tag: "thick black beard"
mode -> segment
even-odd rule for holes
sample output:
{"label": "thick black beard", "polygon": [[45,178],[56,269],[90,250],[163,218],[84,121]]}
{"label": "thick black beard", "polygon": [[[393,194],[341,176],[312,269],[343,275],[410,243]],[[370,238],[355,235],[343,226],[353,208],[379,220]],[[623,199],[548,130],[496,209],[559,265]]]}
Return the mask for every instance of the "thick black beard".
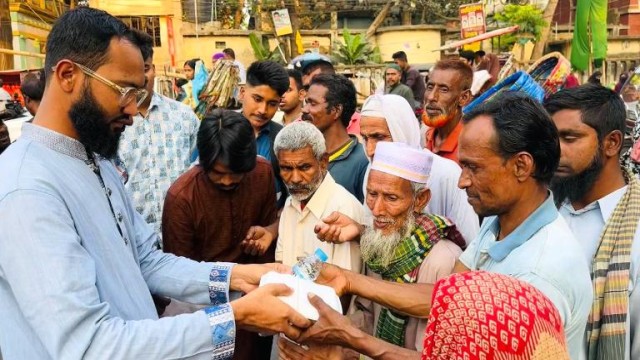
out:
{"label": "thick black beard", "polygon": [[554,177],[550,184],[550,188],[553,194],[556,205],[558,207],[566,200],[573,202],[577,201],[583,198],[587,192],[591,189],[601,172],[604,165],[604,160],[601,151],[598,149],[588,168],[579,174],[567,177]]}
{"label": "thick black beard", "polygon": [[94,97],[88,85],[85,85],[81,98],[73,105],[69,111],[69,116],[75,129],[78,134],[79,140],[86,148],[90,152],[95,153],[106,159],[113,159],[117,154],[118,147],[121,133],[114,133],[111,129],[105,113]]}

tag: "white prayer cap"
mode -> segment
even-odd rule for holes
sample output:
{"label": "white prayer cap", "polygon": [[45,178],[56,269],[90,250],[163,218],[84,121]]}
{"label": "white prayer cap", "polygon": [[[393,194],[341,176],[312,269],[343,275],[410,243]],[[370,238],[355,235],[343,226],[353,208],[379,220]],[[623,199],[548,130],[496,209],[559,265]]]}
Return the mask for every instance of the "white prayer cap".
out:
{"label": "white prayer cap", "polygon": [[427,183],[430,175],[433,161],[433,153],[414,148],[404,143],[392,142],[377,142],[375,153],[371,167],[372,170],[377,170],[392,175],[397,176],[416,183]]}
{"label": "white prayer cap", "polygon": [[373,95],[367,98],[362,107],[360,114],[363,116],[371,117],[386,118],[384,113],[383,100],[383,95]]}
{"label": "white prayer cap", "polygon": [[407,100],[400,96],[393,94],[387,94],[383,95],[371,95],[365,102],[361,112],[361,116],[379,117],[385,119],[391,135],[393,142],[401,142],[416,148],[420,148],[420,129],[419,124],[412,109]]}

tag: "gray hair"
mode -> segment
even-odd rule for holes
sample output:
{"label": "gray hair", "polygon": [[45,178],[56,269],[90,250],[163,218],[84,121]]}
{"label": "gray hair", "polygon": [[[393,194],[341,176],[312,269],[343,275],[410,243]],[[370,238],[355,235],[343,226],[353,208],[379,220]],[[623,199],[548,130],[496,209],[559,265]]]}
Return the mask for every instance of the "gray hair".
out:
{"label": "gray hair", "polygon": [[283,150],[288,151],[300,150],[308,146],[310,146],[316,159],[321,160],[326,152],[326,147],[324,138],[321,132],[311,123],[304,121],[299,121],[291,124],[282,129],[275,138],[274,145],[274,150],[276,157],[279,157],[279,152]]}
{"label": "gray hair", "polygon": [[420,183],[411,181],[411,185],[413,192],[414,197],[422,191],[427,188],[427,184],[425,183]]}

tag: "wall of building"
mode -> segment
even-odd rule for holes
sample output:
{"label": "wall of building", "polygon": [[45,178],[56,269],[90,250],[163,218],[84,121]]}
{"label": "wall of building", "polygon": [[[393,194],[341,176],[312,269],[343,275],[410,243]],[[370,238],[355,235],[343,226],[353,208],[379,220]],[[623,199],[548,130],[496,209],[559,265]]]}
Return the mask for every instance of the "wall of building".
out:
{"label": "wall of building", "polygon": [[[440,59],[440,52],[430,51],[441,46],[441,27],[435,26],[419,25],[421,26],[404,26],[380,28],[371,41],[374,46],[379,46],[383,61],[392,61],[391,55],[395,52],[401,50],[406,52],[410,63],[419,64],[434,63]],[[197,57],[210,62],[213,54],[220,51],[225,47],[233,48],[239,61],[246,65],[256,60],[248,38],[251,31],[231,30],[214,30],[203,33],[196,37],[191,33],[182,40],[182,52],[179,57],[186,60]],[[317,41],[320,47],[320,53],[330,53],[332,36],[330,30],[311,30],[301,32],[304,48],[311,50],[313,42]],[[276,40],[270,36],[270,48],[275,50]],[[335,36],[337,41],[342,41],[339,30]]]}
{"label": "wall of building", "polygon": [[[46,39],[51,28],[50,24],[41,20],[33,15],[29,15],[19,12],[11,12],[11,22],[13,38],[13,50],[35,53],[43,53],[46,45]],[[19,69],[33,69],[42,67],[44,64],[44,59],[28,56],[14,55],[14,68]]]}
{"label": "wall of building", "polygon": [[[611,35],[640,35],[640,4],[638,0],[610,0],[608,3],[608,22]],[[575,14],[576,0],[559,0],[552,22],[552,25],[558,24],[559,26],[566,25],[571,27],[575,22]]]}
{"label": "wall of building", "polygon": [[403,26],[379,28],[375,36],[375,42],[380,49],[381,55],[383,61],[392,61],[392,54],[397,51],[401,50],[406,53],[410,64],[417,64],[436,63],[440,58],[440,52],[431,50],[441,47],[441,33],[445,29],[439,26],[421,25],[415,26]]}
{"label": "wall of building", "polygon": [[[183,49],[182,24],[182,9],[179,1],[171,0],[129,0],[125,1],[121,0],[91,0],[90,5],[92,7],[104,10],[115,16],[156,16],[160,17],[161,42],[161,47],[154,47],[154,63],[158,66],[162,67],[171,65],[171,58],[169,47],[168,22],[171,22],[173,30],[173,40],[175,51],[174,61],[177,67],[183,63],[181,54],[185,53]],[[130,4],[135,2],[135,7]]]}
{"label": "wall of building", "polygon": [[236,59],[247,66],[256,59],[255,58],[249,41],[249,31],[236,31],[231,30],[216,32],[216,35],[204,35],[196,37],[192,36],[184,37],[182,51],[179,55],[180,61],[180,67],[187,60],[194,58],[200,58],[209,66],[212,60],[212,56],[226,48],[233,48],[236,55]]}

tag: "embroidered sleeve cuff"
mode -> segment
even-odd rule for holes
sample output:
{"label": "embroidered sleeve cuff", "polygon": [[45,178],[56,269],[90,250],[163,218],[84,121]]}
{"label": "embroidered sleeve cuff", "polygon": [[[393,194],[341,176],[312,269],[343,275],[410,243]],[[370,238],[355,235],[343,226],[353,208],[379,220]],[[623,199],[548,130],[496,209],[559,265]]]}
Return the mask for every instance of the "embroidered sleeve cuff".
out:
{"label": "embroidered sleeve cuff", "polygon": [[209,293],[212,306],[213,305],[217,305],[224,304],[229,302],[229,286],[232,267],[236,264],[219,262],[213,264],[209,280]]}
{"label": "embroidered sleeve cuff", "polygon": [[203,309],[207,315],[211,329],[213,348],[212,360],[227,360],[233,358],[235,345],[235,337],[236,333],[234,317],[232,308],[230,304],[223,304]]}

